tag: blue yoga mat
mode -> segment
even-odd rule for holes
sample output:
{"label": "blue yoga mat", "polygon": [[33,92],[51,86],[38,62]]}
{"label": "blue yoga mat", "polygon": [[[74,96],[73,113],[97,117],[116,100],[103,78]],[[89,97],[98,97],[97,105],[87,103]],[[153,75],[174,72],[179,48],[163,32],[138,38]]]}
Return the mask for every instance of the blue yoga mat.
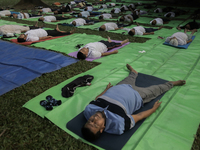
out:
{"label": "blue yoga mat", "polygon": [[[126,132],[121,135],[108,134],[108,133],[103,132],[99,139],[93,142],[92,143],[98,146],[107,150],[121,150],[126,143],[129,139],[140,126],[144,121],[145,119],[142,120],[136,123],[136,125],[130,130]],[[135,85],[141,87],[147,87],[152,85],[156,85],[166,83],[167,81],[156,77],[140,73],[139,72]],[[83,112],[82,112],[74,118],[67,123],[67,128],[79,136],[83,138],[81,131],[82,126],[86,123],[87,120],[85,118]],[[150,102],[143,105],[145,106],[141,108],[133,114],[135,114],[147,110],[153,107],[154,103],[158,100],[161,99],[164,94],[162,94]]]}
{"label": "blue yoga mat", "polygon": [[[162,44],[174,47],[179,48],[187,49],[192,42],[189,43],[185,45],[181,45],[175,46],[168,44],[170,43],[165,42]],[[190,39],[194,40],[195,36],[191,36],[193,37]]]}
{"label": "blue yoga mat", "polygon": [[78,61],[79,60],[69,57],[65,56],[59,53],[53,52],[46,50],[32,48],[0,40],[0,95],[1,95],[34,79],[40,76],[44,73],[52,72],[53,71],[57,70],[74,63]]}

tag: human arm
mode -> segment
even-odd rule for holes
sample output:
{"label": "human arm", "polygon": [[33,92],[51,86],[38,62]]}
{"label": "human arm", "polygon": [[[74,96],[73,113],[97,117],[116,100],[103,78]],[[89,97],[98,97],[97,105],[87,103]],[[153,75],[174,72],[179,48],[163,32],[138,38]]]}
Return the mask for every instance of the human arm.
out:
{"label": "human arm", "polygon": [[103,95],[108,89],[112,87],[111,83],[109,81],[109,84],[107,85],[105,90],[94,99],[97,100],[97,98]]}
{"label": "human arm", "polygon": [[131,115],[133,118],[136,124],[138,121],[139,121],[148,117],[155,112],[162,102],[159,102],[159,99],[157,102],[156,101],[153,107],[153,108],[150,109],[137,114]]}
{"label": "human arm", "polygon": [[126,17],[131,20],[132,23],[133,21],[133,20],[130,16]]}
{"label": "human arm", "polygon": [[25,19],[27,19],[26,15],[25,15],[23,11],[22,13]]}
{"label": "human arm", "polygon": [[187,44],[193,41],[191,40],[193,39],[191,39],[187,41]]}
{"label": "human arm", "polygon": [[115,30],[123,29],[123,27],[119,27],[121,28],[115,28]]}
{"label": "human arm", "polygon": [[114,51],[103,53],[101,53],[101,56],[105,56],[118,53],[118,50],[114,50]]}
{"label": "human arm", "polygon": [[46,36],[44,37],[40,37],[39,40],[43,40],[54,37],[52,36]]}

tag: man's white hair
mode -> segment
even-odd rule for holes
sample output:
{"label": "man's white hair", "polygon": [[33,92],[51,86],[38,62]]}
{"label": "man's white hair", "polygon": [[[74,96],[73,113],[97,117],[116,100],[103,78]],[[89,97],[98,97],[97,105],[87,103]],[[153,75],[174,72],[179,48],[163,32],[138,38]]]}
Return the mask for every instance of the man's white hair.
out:
{"label": "man's white hair", "polygon": [[170,40],[169,44],[174,46],[178,46],[178,40],[174,38]]}

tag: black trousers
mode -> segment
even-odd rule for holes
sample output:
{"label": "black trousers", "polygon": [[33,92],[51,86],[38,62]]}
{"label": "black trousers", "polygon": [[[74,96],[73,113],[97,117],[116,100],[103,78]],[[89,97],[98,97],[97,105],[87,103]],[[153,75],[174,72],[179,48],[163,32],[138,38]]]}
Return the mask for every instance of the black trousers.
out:
{"label": "black trousers", "polygon": [[106,45],[108,49],[108,51],[116,47],[122,46],[121,45],[121,43],[110,42],[102,40],[100,41],[98,41]]}
{"label": "black trousers", "polygon": [[55,29],[56,30],[46,30],[46,31],[49,37],[50,36],[62,36],[72,34],[69,32],[63,32],[65,33],[60,32]]}

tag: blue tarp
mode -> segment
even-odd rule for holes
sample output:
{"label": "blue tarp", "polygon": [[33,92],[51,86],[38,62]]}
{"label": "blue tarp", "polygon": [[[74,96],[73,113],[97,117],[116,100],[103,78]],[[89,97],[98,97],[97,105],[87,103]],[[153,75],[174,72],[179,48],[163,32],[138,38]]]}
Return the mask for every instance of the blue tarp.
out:
{"label": "blue tarp", "polygon": [[65,56],[59,53],[53,52],[46,50],[31,48],[0,40],[0,95],[1,95],[34,79],[40,76],[44,73],[52,72],[53,71],[57,70],[74,63],[78,61],[79,60],[69,57]]}

